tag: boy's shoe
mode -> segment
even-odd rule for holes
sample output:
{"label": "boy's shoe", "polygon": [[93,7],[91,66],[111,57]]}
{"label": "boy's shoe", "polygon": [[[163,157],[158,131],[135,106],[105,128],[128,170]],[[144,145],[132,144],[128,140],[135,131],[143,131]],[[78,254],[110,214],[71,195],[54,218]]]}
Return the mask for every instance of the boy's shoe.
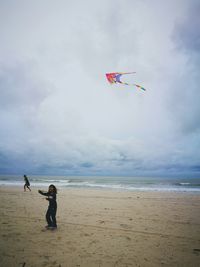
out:
{"label": "boy's shoe", "polygon": [[55,226],[53,227],[52,225],[51,227],[47,228],[51,230],[56,230],[57,229],[57,225],[55,228]]}
{"label": "boy's shoe", "polygon": [[46,229],[50,229],[51,226],[47,225],[45,227]]}

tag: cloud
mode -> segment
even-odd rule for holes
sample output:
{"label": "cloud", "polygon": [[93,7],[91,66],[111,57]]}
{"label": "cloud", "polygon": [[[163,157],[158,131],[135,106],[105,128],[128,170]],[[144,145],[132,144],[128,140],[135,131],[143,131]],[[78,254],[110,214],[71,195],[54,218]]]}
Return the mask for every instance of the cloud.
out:
{"label": "cloud", "polygon": [[178,23],[176,30],[176,37],[175,37],[180,49],[184,50],[185,53],[188,53],[188,56],[191,57],[197,56],[199,59],[199,55],[200,35],[200,31],[199,27],[200,23],[200,19],[198,15],[200,10],[200,5],[199,1],[192,1],[191,4],[188,9],[187,14],[187,15],[183,21]]}
{"label": "cloud", "polygon": [[17,64],[9,67],[3,66],[0,70],[0,85],[1,91],[0,108],[6,110],[4,109],[9,109],[21,107],[27,107],[25,108],[34,107],[38,107],[39,105],[45,98],[48,93],[48,88],[42,82],[38,80],[38,76],[34,74],[34,67],[32,63],[28,62],[24,63],[20,62]]}
{"label": "cloud", "polygon": [[183,135],[192,135],[196,134],[196,138],[198,143],[198,137],[200,129],[200,123],[199,119],[200,115],[200,108],[198,104],[198,100],[200,96],[199,87],[200,80],[199,76],[200,58],[199,48],[198,50],[200,39],[200,32],[199,28],[200,24],[200,20],[198,15],[200,10],[200,6],[198,1],[192,1],[188,8],[185,16],[180,21],[176,23],[172,36],[174,43],[174,51],[179,59],[179,64],[175,73],[172,81],[174,85],[174,93],[171,98],[170,101],[171,106],[170,107],[172,113],[177,122],[177,126],[178,126]]}

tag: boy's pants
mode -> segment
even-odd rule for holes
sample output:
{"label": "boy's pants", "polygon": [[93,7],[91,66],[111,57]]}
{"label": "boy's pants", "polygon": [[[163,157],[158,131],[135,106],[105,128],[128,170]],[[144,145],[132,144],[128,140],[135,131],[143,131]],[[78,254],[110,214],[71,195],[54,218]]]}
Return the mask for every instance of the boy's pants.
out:
{"label": "boy's pants", "polygon": [[48,226],[53,227],[57,227],[56,221],[56,217],[57,207],[49,207],[46,213],[46,219]]}

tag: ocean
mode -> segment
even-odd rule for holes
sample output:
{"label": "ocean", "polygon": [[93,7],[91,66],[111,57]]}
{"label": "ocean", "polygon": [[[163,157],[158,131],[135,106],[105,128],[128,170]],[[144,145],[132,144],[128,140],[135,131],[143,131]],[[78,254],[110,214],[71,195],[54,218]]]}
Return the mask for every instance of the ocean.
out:
{"label": "ocean", "polygon": [[[152,191],[191,192],[200,193],[200,178],[174,178],[152,177],[125,177],[93,176],[42,176],[28,175],[31,186],[36,187],[47,187],[52,184],[59,188],[76,188],[95,189],[99,189],[123,191]],[[13,175],[0,175],[0,186],[19,186],[23,187],[24,183],[23,176]]]}

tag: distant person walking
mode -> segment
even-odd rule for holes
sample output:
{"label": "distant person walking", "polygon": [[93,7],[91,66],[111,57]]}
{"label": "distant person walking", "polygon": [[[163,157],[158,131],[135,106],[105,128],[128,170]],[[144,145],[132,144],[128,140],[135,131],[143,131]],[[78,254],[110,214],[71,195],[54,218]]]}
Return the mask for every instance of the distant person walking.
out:
{"label": "distant person walking", "polygon": [[26,188],[30,189],[28,190],[31,191],[30,187],[30,183],[27,176],[25,174],[24,177],[24,182],[25,180],[24,189],[24,193],[26,190]]}
{"label": "distant person walking", "polygon": [[52,184],[51,184],[48,189],[48,192],[44,192],[40,190],[37,191],[42,195],[46,196],[47,197],[46,200],[49,201],[49,205],[46,214],[46,218],[47,224],[46,229],[54,230],[57,229],[56,215],[57,209],[57,204],[56,200],[57,188]]}

